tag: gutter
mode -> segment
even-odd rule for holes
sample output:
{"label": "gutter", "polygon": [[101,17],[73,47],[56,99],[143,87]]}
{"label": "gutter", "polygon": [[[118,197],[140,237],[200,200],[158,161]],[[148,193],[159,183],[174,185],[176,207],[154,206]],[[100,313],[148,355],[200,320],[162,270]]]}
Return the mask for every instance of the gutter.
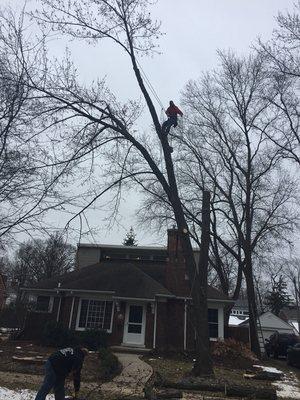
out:
{"label": "gutter", "polygon": [[113,294],[116,292],[114,291],[98,291],[94,290],[76,289],[72,289],[56,287],[55,288],[47,289],[29,288],[21,288],[21,290],[28,291],[37,291],[54,292],[58,292],[56,293],[63,292],[72,292],[70,293],[77,292],[91,293],[106,294]]}
{"label": "gutter", "polygon": [[[175,299],[187,301],[185,300],[192,300],[192,297],[188,297],[172,295],[162,294],[157,294],[156,297],[170,298]],[[235,303],[235,301],[228,299],[214,299],[208,298],[207,301],[209,302],[213,302],[230,303]]]}
{"label": "gutter", "polygon": [[146,298],[141,298],[127,297],[117,296],[113,296],[113,299],[117,300],[121,300],[136,301],[141,301],[154,302],[155,300],[153,297],[152,299]]}

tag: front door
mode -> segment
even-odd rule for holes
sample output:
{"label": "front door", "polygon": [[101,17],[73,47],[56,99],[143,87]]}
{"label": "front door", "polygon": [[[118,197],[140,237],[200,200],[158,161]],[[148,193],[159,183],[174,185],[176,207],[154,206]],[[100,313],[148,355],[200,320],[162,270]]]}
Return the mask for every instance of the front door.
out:
{"label": "front door", "polygon": [[123,342],[124,344],[140,346],[144,346],[145,342],[145,306],[136,304],[127,304],[126,310],[125,321]]}

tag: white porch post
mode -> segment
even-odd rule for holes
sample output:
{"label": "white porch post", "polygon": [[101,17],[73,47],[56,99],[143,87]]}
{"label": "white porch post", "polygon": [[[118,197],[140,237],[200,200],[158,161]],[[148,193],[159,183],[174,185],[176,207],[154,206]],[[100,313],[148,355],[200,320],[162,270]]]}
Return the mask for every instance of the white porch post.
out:
{"label": "white porch post", "polygon": [[185,298],[184,303],[184,350],[188,349],[187,348],[187,301]]}
{"label": "white porch post", "polygon": [[222,307],[218,307],[218,338],[220,339],[224,339],[224,308]]}
{"label": "white porch post", "polygon": [[59,303],[57,313],[56,322],[59,322],[59,318],[60,314],[61,306],[62,297],[59,298]]}
{"label": "white porch post", "polygon": [[156,346],[156,339],[157,323],[157,303],[155,300],[154,309],[154,319],[153,336],[153,347],[155,350]]}
{"label": "white porch post", "polygon": [[70,314],[69,323],[69,329],[71,329],[72,324],[72,320],[74,307],[75,297],[73,297],[72,302],[71,310]]}

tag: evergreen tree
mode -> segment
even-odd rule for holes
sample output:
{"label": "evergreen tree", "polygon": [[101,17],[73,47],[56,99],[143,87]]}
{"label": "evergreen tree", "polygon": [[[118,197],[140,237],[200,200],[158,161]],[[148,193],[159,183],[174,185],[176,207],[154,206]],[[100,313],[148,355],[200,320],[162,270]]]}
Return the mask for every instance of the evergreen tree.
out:
{"label": "evergreen tree", "polygon": [[290,304],[290,298],[287,292],[287,285],[282,276],[281,274],[278,280],[274,279],[272,279],[272,290],[269,290],[266,295],[265,299],[265,303],[274,314],[278,316],[282,308]]}
{"label": "evergreen tree", "polygon": [[126,236],[123,241],[123,245],[126,246],[137,246],[138,243],[136,239],[136,235],[133,229],[133,227],[131,227],[129,231],[126,235]]}

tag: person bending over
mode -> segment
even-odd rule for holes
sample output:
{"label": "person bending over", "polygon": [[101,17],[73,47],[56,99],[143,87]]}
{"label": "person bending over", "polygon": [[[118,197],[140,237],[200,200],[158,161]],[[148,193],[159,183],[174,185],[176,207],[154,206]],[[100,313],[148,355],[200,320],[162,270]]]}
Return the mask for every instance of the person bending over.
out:
{"label": "person bending over", "polygon": [[81,371],[83,365],[84,359],[88,354],[88,349],[81,347],[70,347],[59,350],[51,355],[45,363],[45,375],[43,383],[36,396],[35,400],[45,400],[48,393],[53,389],[55,397],[55,400],[65,400],[65,379],[71,372],[73,375],[73,379],[75,395],[73,399],[77,399],[80,387]]}

